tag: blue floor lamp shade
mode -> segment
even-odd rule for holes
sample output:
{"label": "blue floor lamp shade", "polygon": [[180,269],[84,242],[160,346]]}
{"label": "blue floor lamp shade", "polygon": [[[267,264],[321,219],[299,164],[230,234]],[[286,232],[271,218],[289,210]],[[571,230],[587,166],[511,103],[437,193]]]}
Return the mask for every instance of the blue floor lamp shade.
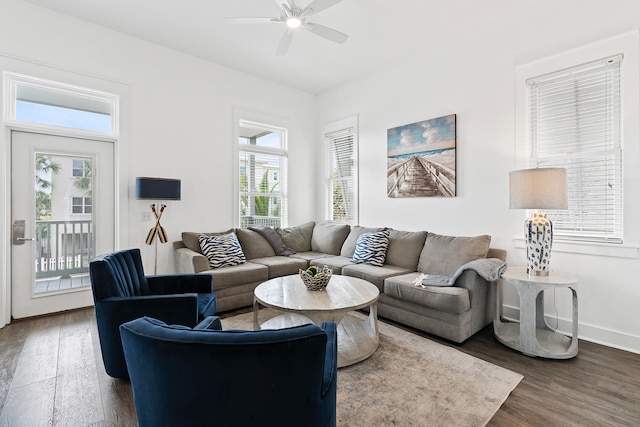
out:
{"label": "blue floor lamp shade", "polygon": [[136,198],[139,199],[164,200],[181,200],[181,180],[177,179],[142,177],[137,177],[136,180]]}

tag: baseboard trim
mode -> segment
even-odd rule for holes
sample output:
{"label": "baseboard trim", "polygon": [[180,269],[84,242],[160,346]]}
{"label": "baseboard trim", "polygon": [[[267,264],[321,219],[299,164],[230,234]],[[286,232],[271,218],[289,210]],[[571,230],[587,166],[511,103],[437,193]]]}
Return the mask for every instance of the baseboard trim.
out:
{"label": "baseboard trim", "polygon": [[[634,353],[640,354],[640,337],[621,332],[579,322],[578,329],[578,335],[579,339]],[[558,318],[551,316],[545,316],[546,323],[552,328],[557,325],[554,329],[563,334],[571,335],[572,325],[570,319]],[[508,305],[503,305],[502,317],[508,320],[514,321],[518,321],[520,308]]]}

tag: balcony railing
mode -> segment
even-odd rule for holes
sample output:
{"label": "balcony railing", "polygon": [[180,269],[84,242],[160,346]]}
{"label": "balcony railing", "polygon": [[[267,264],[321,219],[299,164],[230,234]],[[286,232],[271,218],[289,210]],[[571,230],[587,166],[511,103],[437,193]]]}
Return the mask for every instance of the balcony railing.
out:
{"label": "balcony railing", "polygon": [[88,264],[93,255],[93,229],[91,220],[64,221],[42,220],[36,220],[36,234],[35,275],[36,279],[58,276],[67,277],[73,274],[79,274],[88,272]]}
{"label": "balcony railing", "polygon": [[250,226],[262,225],[263,226],[273,227],[274,228],[281,227],[281,217],[263,216],[242,216],[241,219],[241,228],[246,228]]}

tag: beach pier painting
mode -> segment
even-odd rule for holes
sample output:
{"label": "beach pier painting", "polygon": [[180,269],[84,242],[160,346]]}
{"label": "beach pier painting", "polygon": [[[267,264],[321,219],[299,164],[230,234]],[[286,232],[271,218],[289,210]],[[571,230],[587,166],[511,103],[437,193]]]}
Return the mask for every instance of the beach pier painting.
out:
{"label": "beach pier painting", "polygon": [[388,146],[387,167],[387,195],[394,198],[413,197],[456,197],[456,114],[450,115],[389,129],[387,133]]}

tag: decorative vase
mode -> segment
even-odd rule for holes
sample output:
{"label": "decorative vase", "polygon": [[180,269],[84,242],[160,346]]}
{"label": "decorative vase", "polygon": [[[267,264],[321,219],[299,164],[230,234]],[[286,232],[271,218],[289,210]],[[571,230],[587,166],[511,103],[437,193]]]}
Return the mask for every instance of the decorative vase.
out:
{"label": "decorative vase", "polygon": [[553,226],[551,221],[542,213],[534,213],[533,217],[525,221],[525,235],[527,255],[527,270],[528,274],[539,276],[548,276],[553,236]]}

